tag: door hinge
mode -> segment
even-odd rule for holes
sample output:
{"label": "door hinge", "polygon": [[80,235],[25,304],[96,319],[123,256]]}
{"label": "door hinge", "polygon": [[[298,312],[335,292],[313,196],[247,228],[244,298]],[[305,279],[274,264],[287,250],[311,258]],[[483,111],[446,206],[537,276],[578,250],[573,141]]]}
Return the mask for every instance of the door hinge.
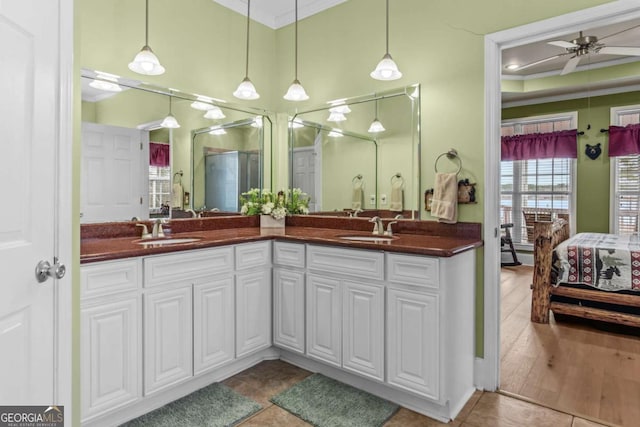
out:
{"label": "door hinge", "polygon": [[498,228],[494,228],[494,237],[497,238],[498,236]]}
{"label": "door hinge", "polygon": [[140,142],[140,149],[142,152],[143,148],[143,144],[144,143]]}
{"label": "door hinge", "polygon": [[143,202],[143,197],[140,197],[140,203],[142,206]]}

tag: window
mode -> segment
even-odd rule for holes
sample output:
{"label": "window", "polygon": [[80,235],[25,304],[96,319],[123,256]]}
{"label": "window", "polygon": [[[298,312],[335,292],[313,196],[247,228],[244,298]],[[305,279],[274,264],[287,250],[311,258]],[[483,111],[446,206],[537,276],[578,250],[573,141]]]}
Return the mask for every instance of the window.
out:
{"label": "window", "polygon": [[[610,231],[614,234],[628,235],[639,231],[638,226],[640,211],[640,154],[612,157],[612,190]],[[640,123],[640,105],[611,108],[611,124],[618,126],[623,126]]]}
{"label": "window", "polygon": [[162,213],[162,205],[169,206],[171,195],[171,169],[169,166],[165,167],[155,166],[149,166],[149,207],[150,213]]}
{"label": "window", "polygon": [[[575,159],[561,158],[550,159],[501,161],[501,223],[514,223],[512,236],[514,243],[527,246],[533,244],[533,220],[549,220],[554,216],[562,217],[573,223],[575,200]],[[558,115],[540,116],[509,120],[502,123],[502,136],[551,132],[575,129],[577,121],[577,112]]]}

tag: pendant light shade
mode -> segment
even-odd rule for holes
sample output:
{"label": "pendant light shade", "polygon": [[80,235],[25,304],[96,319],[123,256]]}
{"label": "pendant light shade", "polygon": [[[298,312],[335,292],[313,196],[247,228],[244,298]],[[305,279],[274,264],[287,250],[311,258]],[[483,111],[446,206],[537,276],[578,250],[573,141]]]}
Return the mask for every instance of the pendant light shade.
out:
{"label": "pendant light shade", "polygon": [[160,75],[165,72],[165,68],[160,63],[157,57],[148,44],[148,0],[145,0],[145,44],[139,53],[137,54],[132,62],[127,65],[129,69],[137,73],[145,75]]}
{"label": "pendant light shade", "polygon": [[382,132],[386,130],[378,118],[378,100],[376,100],[375,103],[375,117],[370,126],[368,130],[369,133],[377,133]]}
{"label": "pendant light shade", "polygon": [[283,98],[290,101],[301,101],[308,100],[309,97],[298,79],[297,75],[298,67],[298,0],[295,0],[295,66],[295,70],[294,79]]}
{"label": "pendant light shade", "polygon": [[96,78],[89,83],[89,86],[101,90],[111,92],[121,92],[122,90],[121,86],[119,86],[118,81],[119,76],[108,73],[105,73],[100,71],[96,71]]}
{"label": "pendant light shade", "polygon": [[332,122],[338,122],[345,121],[347,120],[346,115],[340,112],[330,112],[330,114],[327,120],[327,121]]}
{"label": "pendant light shade", "polygon": [[170,102],[169,107],[169,113],[164,119],[160,125],[163,128],[167,128],[171,129],[180,128],[180,126],[178,122],[174,116],[172,114],[172,96],[170,96],[169,99]]}
{"label": "pendant light shade", "polygon": [[225,115],[219,107],[212,105],[213,108],[210,109],[204,114],[204,118],[211,119],[222,119],[226,117]]}
{"label": "pendant light shade", "polygon": [[247,100],[254,100],[260,97],[251,81],[248,76],[249,59],[250,21],[250,6],[251,0],[247,0],[247,31],[246,38],[246,60],[245,77],[239,85],[237,89],[232,94],[237,98]]}
{"label": "pendant light shade", "polygon": [[389,0],[386,0],[386,53],[376,67],[370,74],[372,78],[385,81],[398,79],[402,77],[402,75],[393,59],[389,53]]}

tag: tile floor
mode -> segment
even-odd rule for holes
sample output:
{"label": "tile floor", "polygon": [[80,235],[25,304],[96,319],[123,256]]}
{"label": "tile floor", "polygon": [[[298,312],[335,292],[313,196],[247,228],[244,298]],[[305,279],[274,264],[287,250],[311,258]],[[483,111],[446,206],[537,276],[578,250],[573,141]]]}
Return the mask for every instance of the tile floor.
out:
{"label": "tile floor", "polygon": [[[386,423],[384,427],[427,427],[448,425],[458,427],[598,427],[603,425],[497,393],[493,393],[477,391],[472,397],[455,420],[447,424],[442,423],[406,409],[402,408]],[[270,398],[312,374],[310,372],[279,360],[263,362],[224,381],[225,384],[237,392],[258,402],[263,406],[262,410],[240,424],[241,427],[255,427],[274,426],[301,427],[311,425],[269,402]]]}

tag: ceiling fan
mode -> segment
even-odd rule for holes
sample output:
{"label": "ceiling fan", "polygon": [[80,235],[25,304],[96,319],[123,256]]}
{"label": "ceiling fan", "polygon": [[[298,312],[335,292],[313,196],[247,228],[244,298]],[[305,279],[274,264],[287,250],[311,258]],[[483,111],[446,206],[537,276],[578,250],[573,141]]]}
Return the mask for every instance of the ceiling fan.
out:
{"label": "ceiling fan", "polygon": [[562,70],[561,75],[569,74],[575,70],[582,57],[591,54],[601,54],[631,56],[640,56],[640,47],[607,46],[601,40],[617,35],[635,28],[639,27],[640,25],[639,25],[608,35],[599,39],[595,36],[584,36],[581,30],[578,37],[570,41],[559,40],[547,42],[548,44],[564,48],[565,52],[520,66],[516,70],[521,70],[527,68],[564,56],[571,55],[569,59]]}

